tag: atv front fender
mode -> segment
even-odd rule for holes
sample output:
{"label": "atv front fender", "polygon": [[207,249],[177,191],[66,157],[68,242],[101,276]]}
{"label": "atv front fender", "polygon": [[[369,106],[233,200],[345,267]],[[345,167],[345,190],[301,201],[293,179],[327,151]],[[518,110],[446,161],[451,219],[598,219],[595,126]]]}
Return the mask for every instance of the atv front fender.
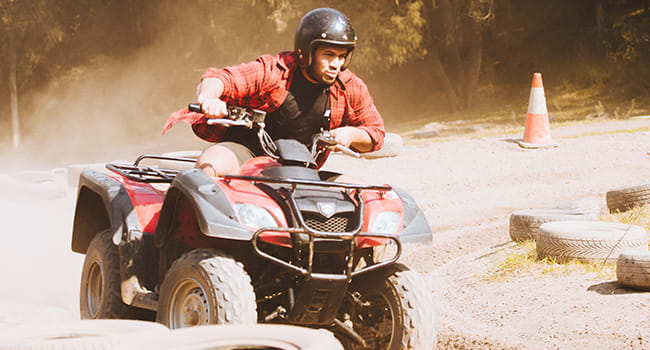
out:
{"label": "atv front fender", "polygon": [[171,231],[177,211],[177,204],[180,196],[187,198],[192,205],[200,231],[204,236],[237,240],[251,240],[254,233],[238,222],[236,214],[230,200],[213,179],[200,169],[189,169],[179,173],[172,182],[163,203],[155,235],[155,243],[158,248],[162,247],[170,237]]}
{"label": "atv front fender", "polygon": [[412,196],[411,196],[404,190],[393,186],[393,190],[399,195],[402,200],[404,208],[402,229],[398,235],[400,240],[404,244],[408,244],[415,243],[426,244],[432,242],[432,232],[428,222],[422,211]]}

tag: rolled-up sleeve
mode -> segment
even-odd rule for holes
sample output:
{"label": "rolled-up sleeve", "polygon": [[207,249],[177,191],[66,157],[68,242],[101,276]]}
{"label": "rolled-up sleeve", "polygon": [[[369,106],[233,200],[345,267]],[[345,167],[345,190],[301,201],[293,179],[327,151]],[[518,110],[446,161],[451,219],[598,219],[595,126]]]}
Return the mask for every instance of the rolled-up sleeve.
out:
{"label": "rolled-up sleeve", "polygon": [[218,78],[224,83],[224,90],[221,98],[229,104],[251,106],[251,99],[265,91],[265,87],[271,74],[271,70],[273,66],[273,56],[268,55],[264,55],[251,62],[228,67],[222,69],[210,68],[203,73],[201,79],[212,78]]}

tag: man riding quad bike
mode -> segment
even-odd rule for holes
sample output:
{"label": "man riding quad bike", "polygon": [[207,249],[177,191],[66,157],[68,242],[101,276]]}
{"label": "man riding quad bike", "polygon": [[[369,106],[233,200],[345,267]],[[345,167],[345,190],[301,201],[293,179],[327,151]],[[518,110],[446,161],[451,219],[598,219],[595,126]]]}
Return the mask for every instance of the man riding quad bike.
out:
{"label": "man riding quad bike", "polygon": [[[172,162],[195,162],[195,159],[147,155],[140,156],[133,164],[107,163],[110,174],[85,171],[80,177],[72,241],[72,250],[86,255],[81,278],[80,305],[82,318],[124,318],[155,319],[173,329],[205,324],[285,323],[332,330],[348,349],[432,349],[436,338],[433,298],[422,277],[397,261],[405,243],[427,243],[431,241],[431,232],[424,215],[411,196],[404,191],[387,185],[370,185],[341,182],[339,174],[318,170],[328,154],[334,150],[356,155],[355,150],[374,150],[377,125],[358,128],[369,137],[347,139],[321,123],[318,132],[297,139],[281,137],[266,130],[270,122],[276,133],[283,129],[265,111],[228,106],[226,113],[204,110],[220,105],[204,98],[203,104],[191,104],[182,118],[191,118],[196,134],[226,135],[243,132],[256,143],[251,157],[242,160],[235,174],[223,174],[214,153],[204,152],[193,170],[181,170],[143,165],[151,159]],[[333,9],[318,9],[307,14],[303,20],[313,24],[313,15],[330,23],[332,18],[340,22],[348,19]],[[300,114],[314,115],[312,106]],[[311,130],[309,122],[302,129]]]}

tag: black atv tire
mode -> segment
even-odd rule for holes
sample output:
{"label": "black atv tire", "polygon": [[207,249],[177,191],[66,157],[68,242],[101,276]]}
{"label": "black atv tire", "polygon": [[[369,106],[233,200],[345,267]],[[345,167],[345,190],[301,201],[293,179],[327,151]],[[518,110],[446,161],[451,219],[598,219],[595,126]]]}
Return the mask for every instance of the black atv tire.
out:
{"label": "black atv tire", "polygon": [[250,278],[241,263],[236,262],[233,258],[218,250],[212,249],[196,249],[185,254],[175,261],[169,269],[161,286],[157,321],[173,329],[206,324],[255,324],[257,320],[256,299]]}
{"label": "black atv tire", "polygon": [[[338,337],[347,349],[385,349],[389,350],[408,349],[436,349],[436,331],[434,303],[431,292],[421,275],[402,264],[398,263],[389,266],[360,276],[351,283],[348,293],[355,294],[363,302],[370,302],[370,309],[366,309],[363,315],[352,305],[356,303],[345,303],[342,313],[350,313],[353,328],[367,343],[367,347],[363,347],[357,343],[342,336]],[[371,334],[371,328],[378,329],[387,328],[391,334],[385,334],[381,337]],[[383,325],[373,321],[379,316],[383,317]],[[376,310],[383,311],[379,314]]]}
{"label": "black atv tire", "polygon": [[133,307],[124,303],[121,298],[121,284],[118,247],[112,243],[112,231],[104,230],[96,235],[88,247],[83,265],[80,288],[80,313],[81,319],[123,319],[154,320],[153,312]]}

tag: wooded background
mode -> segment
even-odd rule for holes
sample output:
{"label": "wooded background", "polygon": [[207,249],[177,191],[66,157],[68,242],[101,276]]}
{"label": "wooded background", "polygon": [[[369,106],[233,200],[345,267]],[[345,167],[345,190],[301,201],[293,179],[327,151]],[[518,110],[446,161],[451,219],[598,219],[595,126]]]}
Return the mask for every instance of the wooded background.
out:
{"label": "wooded background", "polygon": [[577,107],[567,117],[580,118],[591,112],[607,113],[614,117],[628,116],[634,111],[647,111],[650,88],[650,0],[551,0],[543,1],[507,0],[376,0],[372,1],[260,0],[157,0],[0,0],[0,147],[5,150],[58,145],[70,151],[92,143],[150,139],[157,137],[168,115],[195,99],[195,88],[203,69],[249,61],[261,54],[293,49],[293,35],[300,17],[312,8],[325,6],[339,9],[351,19],[360,40],[350,68],[365,80],[389,128],[402,122],[465,119],[495,121],[524,116],[533,72],[542,72],[549,102],[549,110]]}

